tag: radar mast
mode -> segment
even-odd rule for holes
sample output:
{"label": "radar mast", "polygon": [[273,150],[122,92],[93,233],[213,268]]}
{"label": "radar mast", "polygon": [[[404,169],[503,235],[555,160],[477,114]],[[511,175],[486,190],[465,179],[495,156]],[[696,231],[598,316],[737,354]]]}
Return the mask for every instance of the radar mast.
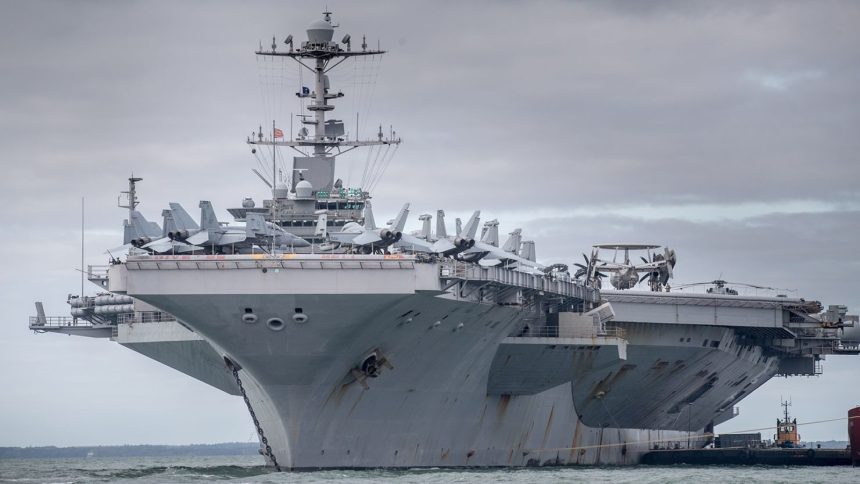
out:
{"label": "radar mast", "polygon": [[[401,141],[393,131],[386,137],[380,132],[376,139],[360,140],[356,138],[350,141],[345,138],[343,120],[326,119],[326,113],[336,108],[330,101],[345,96],[341,91],[334,92],[330,87],[328,73],[349,58],[385,54],[384,50],[368,48],[366,40],[362,41],[361,50],[351,50],[351,35],[346,34],[340,42],[333,41],[336,26],[331,23],[331,12],[323,12],[323,18],[312,22],[306,31],[308,39],[295,48],[292,34],[287,36],[283,43],[289,47],[287,51],[278,51],[277,38],[272,39],[271,50],[258,49],[255,54],[259,56],[284,57],[291,58],[313,74],[313,91],[301,85],[295,96],[311,100],[306,108],[311,114],[300,114],[301,123],[313,129],[310,134],[305,126],[296,135],[279,141],[274,128],[271,139],[267,139],[260,133],[247,139],[248,145],[274,146],[285,146],[299,151],[302,155],[293,158],[292,173],[303,172],[302,178],[310,183],[315,194],[326,195],[334,188],[335,157],[359,147],[383,145],[399,145]],[[306,155],[299,148],[312,148],[312,155]],[[293,192],[300,177],[292,177]]]}

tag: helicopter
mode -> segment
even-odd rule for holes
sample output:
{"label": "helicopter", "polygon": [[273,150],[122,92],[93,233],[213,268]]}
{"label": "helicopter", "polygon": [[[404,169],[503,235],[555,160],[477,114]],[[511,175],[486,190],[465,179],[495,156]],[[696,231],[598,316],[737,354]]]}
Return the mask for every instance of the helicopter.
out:
{"label": "helicopter", "polygon": [[[710,294],[729,295],[738,295],[739,293],[737,289],[727,286],[730,284],[734,286],[741,286],[756,289],[772,291],[794,292],[789,290],[738,282],[732,282],[721,279],[716,279],[712,281],[683,284],[675,286],[675,290],[681,290],[692,287],[699,286],[711,286],[706,289],[706,293]],[[786,297],[782,294],[779,294],[778,297]]]}

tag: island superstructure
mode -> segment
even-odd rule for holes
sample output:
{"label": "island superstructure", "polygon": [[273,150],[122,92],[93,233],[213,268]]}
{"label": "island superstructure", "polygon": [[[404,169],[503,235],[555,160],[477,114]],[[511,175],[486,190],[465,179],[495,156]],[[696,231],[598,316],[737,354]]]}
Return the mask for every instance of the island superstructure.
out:
{"label": "island superstructure", "polygon": [[[250,199],[229,210],[235,222],[219,223],[210,202],[201,200],[199,223],[175,202],[162,212],[163,225],[150,222],[138,211],[138,178],[130,177],[124,234],[127,256],[85,272],[100,289],[99,295],[70,297],[71,317],[46,317],[40,302],[29,326],[36,330],[107,338],[245,400],[268,464],[280,469],[634,464],[656,443],[677,442],[700,447],[708,441],[707,431],[737,414],[735,404],[775,375],[815,375],[825,355],[860,353],[851,339],[855,319],[842,305],[827,308],[801,298],[745,296],[716,292],[693,294],[668,291],[676,260],[674,251],[649,245],[601,244],[574,274],[564,264],[541,265],[534,244],[517,229],[501,242],[498,221],[481,222],[479,210],[449,234],[442,212],[421,215],[422,229],[408,234],[409,203],[384,227],[374,221],[369,192],[362,187],[347,187],[335,177],[335,156],[352,148],[400,144],[393,129],[371,140],[347,139],[342,121],[326,118],[343,94],[332,89],[328,73],[347,58],[383,54],[363,43],[354,49],[349,34],[336,43],[330,12],[307,28],[308,40],[295,47],[292,35],[256,55],[294,60],[313,75],[314,85],[295,94],[309,103],[298,134],[288,137],[273,123],[271,130],[260,127],[246,140],[253,150],[285,148],[299,151],[285,180],[273,165],[271,179],[259,172],[273,194],[260,208]],[[601,260],[598,249],[624,250],[624,263]],[[630,247],[650,251],[641,265],[630,264]],[[604,272],[612,272],[613,292],[599,289]],[[647,278],[651,291],[627,290]]]}

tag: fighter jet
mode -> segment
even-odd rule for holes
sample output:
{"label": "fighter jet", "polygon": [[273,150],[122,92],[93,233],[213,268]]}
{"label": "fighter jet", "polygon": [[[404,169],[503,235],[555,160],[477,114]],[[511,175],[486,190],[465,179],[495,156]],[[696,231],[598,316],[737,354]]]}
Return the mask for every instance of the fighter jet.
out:
{"label": "fighter jet", "polygon": [[138,247],[144,245],[161,236],[162,230],[160,226],[156,223],[147,221],[143,215],[135,209],[131,214],[131,220],[125,221],[124,226],[124,239],[123,243],[131,246]]}
{"label": "fighter jet", "polygon": [[131,214],[131,220],[124,220],[123,227],[124,236],[123,239],[123,245],[107,250],[106,253],[111,254],[118,254],[133,248],[139,248],[161,237],[162,237],[162,229],[157,223],[148,221],[140,212],[133,210]]}
{"label": "fighter jet", "polygon": [[[447,236],[443,210],[437,210],[437,229],[431,251],[444,256],[452,256],[472,262],[477,262],[484,266],[506,265],[517,264],[521,267],[540,269],[544,267],[535,261],[533,242],[531,242],[531,257],[528,256],[528,247],[525,253],[520,253],[521,247],[521,229],[516,229],[511,235],[502,248],[499,248],[498,221],[494,220],[485,223],[481,240],[475,240],[478,225],[480,221],[480,211],[475,211],[465,225],[459,228],[458,235],[451,237]],[[424,224],[424,232],[429,231],[429,220],[421,219]]]}
{"label": "fighter jet", "polygon": [[387,227],[376,227],[370,202],[365,202],[365,222],[363,226],[355,222],[349,222],[344,225],[341,231],[328,233],[329,240],[335,243],[350,245],[355,250],[366,253],[372,253],[376,250],[385,249],[401,240],[409,207],[408,203],[404,204],[397,216]]}
{"label": "fighter jet", "polygon": [[188,237],[184,240],[190,244],[199,246],[225,249],[229,247],[233,251],[249,248],[253,245],[264,247],[308,247],[311,243],[286,231],[278,225],[266,221],[261,213],[247,213],[246,222],[230,225],[218,221],[211,203],[207,201],[201,201],[199,205],[201,212],[201,229],[196,233]]}
{"label": "fighter jet", "polygon": [[264,248],[274,246],[279,248],[288,247],[306,247],[310,245],[307,241],[284,230],[275,224],[265,221],[261,213],[248,213],[245,223],[228,224],[219,222],[210,201],[201,201],[199,205],[201,212],[201,225],[197,224],[179,203],[170,203],[170,209],[163,212],[165,222],[164,237],[142,247],[157,253],[209,251],[214,252],[242,252],[257,246]]}
{"label": "fighter jet", "polygon": [[465,251],[475,246],[476,242],[475,238],[480,220],[480,210],[474,212],[464,227],[458,229],[457,235],[452,237],[447,236],[444,220],[444,211],[440,210],[437,213],[437,227],[436,240],[433,245],[434,252],[444,256],[451,256]]}
{"label": "fighter jet", "polygon": [[187,243],[183,240],[196,233],[201,229],[179,203],[170,203],[170,209],[166,209],[162,211],[162,216],[164,221],[163,226],[162,237],[158,239],[141,246],[141,248],[154,253],[179,253],[194,252],[202,249]]}

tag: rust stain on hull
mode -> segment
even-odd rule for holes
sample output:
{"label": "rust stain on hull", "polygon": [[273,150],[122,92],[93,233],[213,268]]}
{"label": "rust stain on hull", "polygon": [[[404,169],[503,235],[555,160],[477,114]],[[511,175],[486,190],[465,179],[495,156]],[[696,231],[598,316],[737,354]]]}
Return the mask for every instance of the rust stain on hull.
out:
{"label": "rust stain on hull", "polygon": [[579,455],[582,454],[578,452],[577,448],[579,444],[581,436],[581,429],[582,425],[580,420],[576,419],[575,428],[573,438],[571,443],[571,447],[570,454],[568,460],[569,462],[573,462],[574,458],[578,464],[579,462]]}
{"label": "rust stain on hull", "polygon": [[543,436],[542,443],[541,447],[545,447],[552,424],[554,412],[555,405],[553,405],[550,412],[545,429],[544,435]]}
{"label": "rust stain on hull", "polygon": [[511,399],[511,395],[502,395],[498,398],[497,417],[500,423],[504,417],[506,413]]}
{"label": "rust stain on hull", "polygon": [[350,409],[347,415],[347,417],[351,416],[353,412],[361,400],[365,392],[363,391],[358,394],[358,395],[356,399]]}

